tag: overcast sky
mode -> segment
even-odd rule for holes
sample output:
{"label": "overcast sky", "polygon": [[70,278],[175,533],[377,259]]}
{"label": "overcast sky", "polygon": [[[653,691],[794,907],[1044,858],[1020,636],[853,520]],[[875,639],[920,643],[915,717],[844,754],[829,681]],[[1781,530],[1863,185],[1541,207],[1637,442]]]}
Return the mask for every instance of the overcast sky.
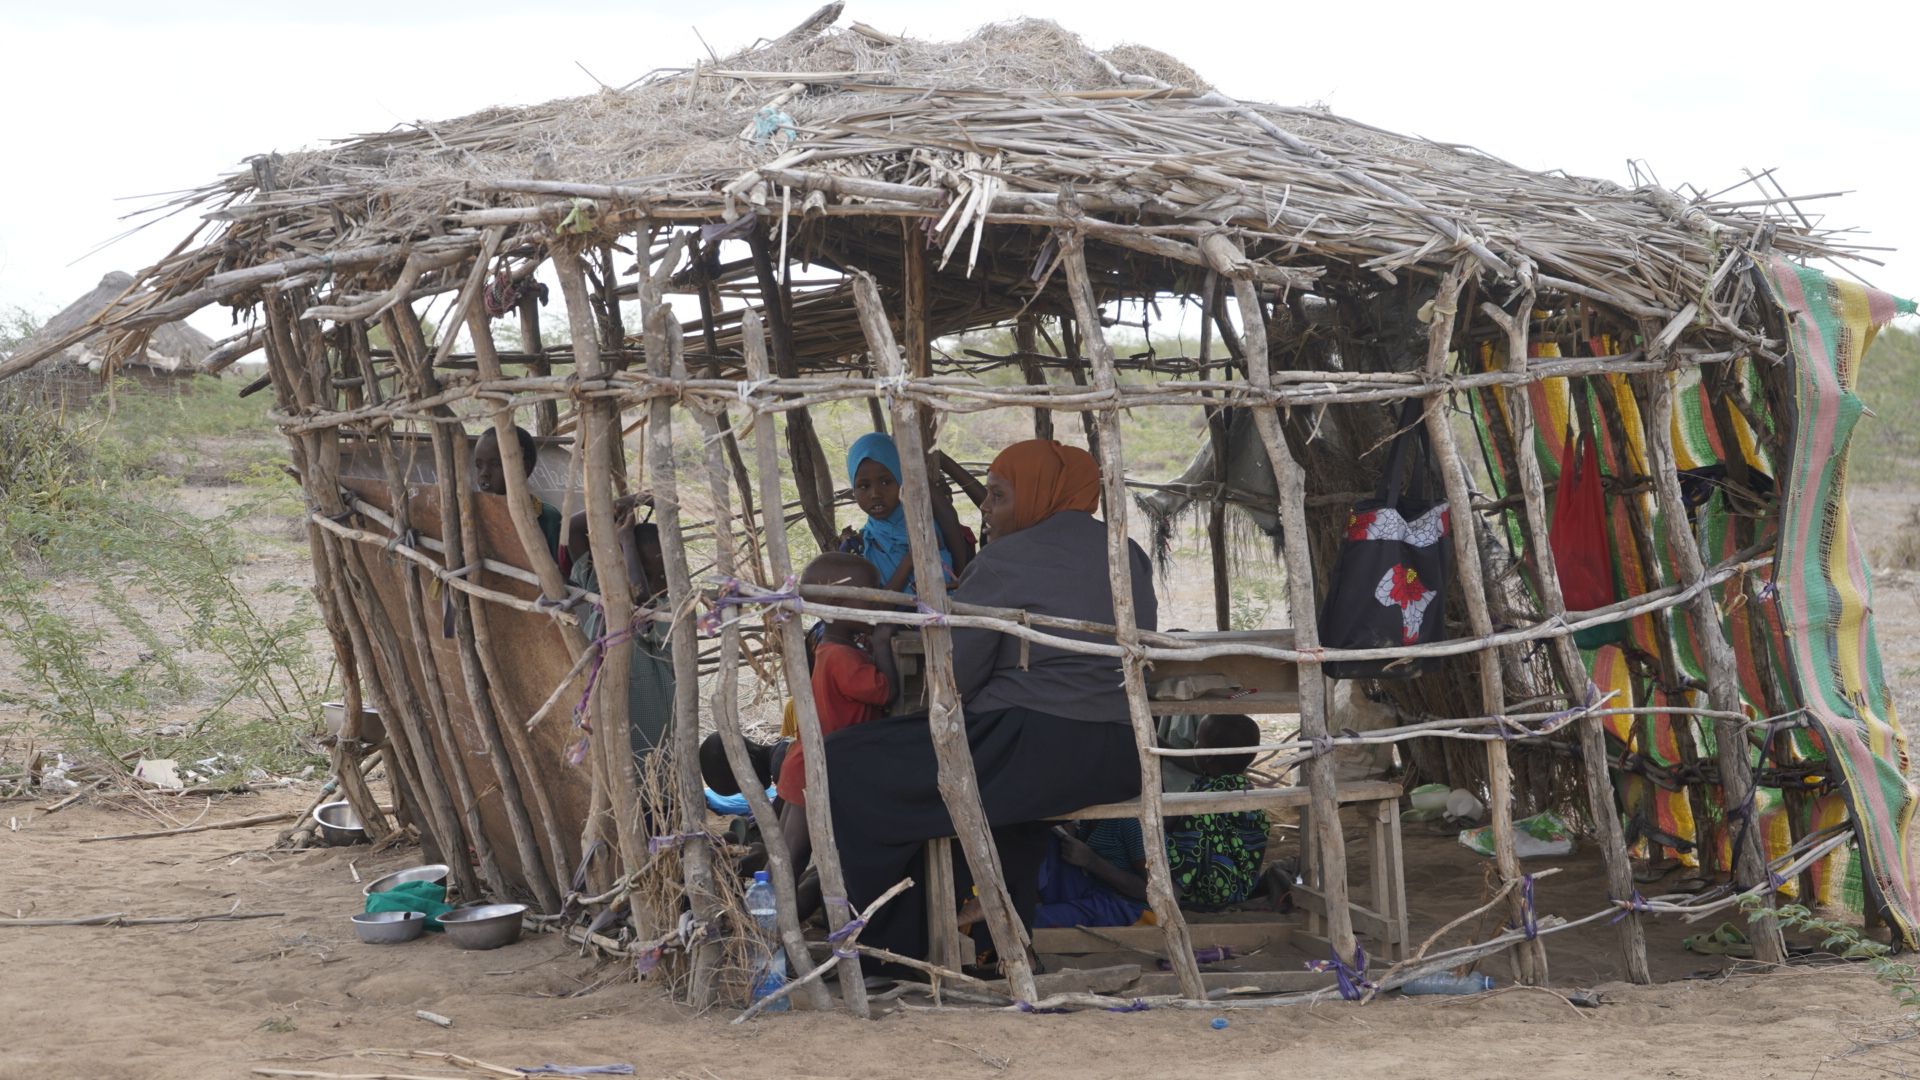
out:
{"label": "overcast sky", "polygon": [[[1474,145],[1523,166],[1627,181],[1627,159],[1643,159],[1668,187],[1689,181],[1711,192],[1741,182],[1743,168],[1772,169],[1792,194],[1852,190],[1851,196],[1807,204],[1897,250],[1857,272],[1893,293],[1920,295],[1920,219],[1912,168],[1920,142],[1915,33],[1893,4],[1754,5],[1660,4],[1153,4],[1122,0],[980,0],[960,4],[850,0],[844,17],[920,38],[958,38],[982,23],[1024,15],[1053,18],[1100,49],[1131,40],[1171,52],[1233,96],[1286,104],[1318,103],[1376,126]],[[588,73],[617,86],[659,66],[684,66],[705,53],[700,37],[721,53],[784,30],[813,10],[814,3],[483,0],[340,0],[307,6],[230,1],[47,4],[0,0],[0,99],[8,103],[0,178],[0,302],[50,314],[114,269],[136,270],[167,252],[192,226],[180,217],[88,254],[126,228],[118,217],[153,201],[141,197],[203,183],[258,152],[310,147],[331,138],[595,90]],[[194,321],[219,337],[226,318],[217,310]]]}

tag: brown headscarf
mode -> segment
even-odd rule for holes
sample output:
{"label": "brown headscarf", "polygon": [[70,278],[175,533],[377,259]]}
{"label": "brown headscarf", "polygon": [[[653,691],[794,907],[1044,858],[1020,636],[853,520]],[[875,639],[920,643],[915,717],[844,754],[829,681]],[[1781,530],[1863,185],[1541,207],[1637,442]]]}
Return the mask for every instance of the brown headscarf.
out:
{"label": "brown headscarf", "polygon": [[988,470],[1012,485],[1015,503],[1015,529],[1025,529],[1060,511],[1073,510],[1091,513],[1098,511],[1100,496],[1100,474],[1093,457],[1085,450],[1050,440],[1034,439],[1011,444],[999,453]]}

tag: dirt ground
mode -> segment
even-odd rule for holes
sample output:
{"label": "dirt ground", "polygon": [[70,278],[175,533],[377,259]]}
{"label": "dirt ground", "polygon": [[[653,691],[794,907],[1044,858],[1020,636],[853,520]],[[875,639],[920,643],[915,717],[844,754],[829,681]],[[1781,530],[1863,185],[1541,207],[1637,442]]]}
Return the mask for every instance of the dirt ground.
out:
{"label": "dirt ground", "polygon": [[[1615,931],[1603,923],[1549,939],[1554,985],[1600,990],[1606,1004],[1578,1009],[1556,994],[1516,988],[1470,998],[1391,999],[1266,1011],[1182,1010],[1035,1016],[983,1010],[935,1013],[901,1006],[876,1022],[798,1012],[732,1026],[730,1011],[695,1017],[547,934],[495,952],[462,952],[437,939],[389,949],[358,944],[347,922],[363,880],[416,860],[409,850],[373,855],[366,847],[266,853],[281,826],[86,844],[85,838],[157,827],[148,816],[88,802],[45,816],[39,800],[0,806],[0,917],[63,918],[119,912],[137,916],[279,913],[260,919],[130,928],[0,926],[0,1078],[201,1080],[275,1068],[296,1075],[478,1076],[438,1061],[364,1055],[369,1049],[450,1051],[505,1066],[631,1064],[639,1077],[895,1076],[948,1077],[1272,1076],[1409,1077],[1807,1077],[1920,1073],[1920,1023],[1859,966],[1800,967],[1759,976],[1680,951],[1679,938],[1703,927],[1651,923],[1648,942],[1659,986],[1619,984]],[[1913,688],[1920,666],[1920,574],[1902,568],[1902,535],[1920,495],[1868,489],[1855,498],[1856,521],[1877,575],[1881,643],[1906,716],[1920,715]],[[1416,938],[1479,902],[1485,864],[1446,837],[1409,830],[1407,871]],[[1593,910],[1604,891],[1596,860],[1582,854],[1540,885],[1539,910],[1573,916]],[[318,790],[309,783],[174,810],[180,820],[218,821],[309,806]],[[275,544],[248,573],[294,581],[307,571],[298,551]],[[445,1030],[414,1017],[419,1009],[453,1019]],[[1289,967],[1303,955],[1276,956],[1266,967]]]}

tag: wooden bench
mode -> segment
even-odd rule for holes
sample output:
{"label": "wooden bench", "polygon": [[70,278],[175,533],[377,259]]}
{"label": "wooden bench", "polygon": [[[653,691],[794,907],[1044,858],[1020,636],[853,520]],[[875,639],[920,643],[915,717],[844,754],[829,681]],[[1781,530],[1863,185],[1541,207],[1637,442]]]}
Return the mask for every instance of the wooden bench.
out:
{"label": "wooden bench", "polygon": [[[1389,781],[1363,781],[1339,785],[1335,794],[1340,805],[1357,805],[1369,834],[1371,862],[1367,896],[1369,907],[1349,901],[1354,930],[1372,939],[1378,952],[1388,959],[1404,957],[1410,948],[1398,808],[1401,786]],[[1296,902],[1309,913],[1308,934],[1314,935],[1325,915],[1325,902],[1309,838],[1313,836],[1311,797],[1306,787],[1278,787],[1236,792],[1169,793],[1162,796],[1162,811],[1169,817],[1207,813],[1294,808],[1302,810],[1302,883],[1292,887]],[[952,837],[932,839],[927,844],[928,923],[932,962],[952,967],[971,958],[970,942],[958,933],[956,889],[952,869]],[[1087,807],[1052,820],[1138,819],[1140,808],[1136,800]]]}

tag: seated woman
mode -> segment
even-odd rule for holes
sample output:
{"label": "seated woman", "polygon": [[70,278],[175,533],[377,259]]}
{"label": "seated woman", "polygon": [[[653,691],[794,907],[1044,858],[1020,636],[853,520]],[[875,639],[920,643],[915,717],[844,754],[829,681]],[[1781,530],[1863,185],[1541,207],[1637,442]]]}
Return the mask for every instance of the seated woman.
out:
{"label": "seated woman", "polygon": [[[1130,799],[1138,794],[1140,775],[1119,660],[1032,643],[1024,656],[1019,640],[988,629],[954,629],[953,663],[981,800],[1016,910],[1030,928],[1038,898],[1038,875],[1049,837],[1045,819],[1092,804]],[[1033,439],[1004,449],[990,467],[983,513],[992,542],[982,548],[954,591],[955,600],[1104,623],[1114,621],[1105,523],[1093,516],[1101,498],[1098,468],[1085,450]],[[862,908],[905,876],[924,882],[924,843],[955,832],[940,792],[926,713],[882,719],[838,732],[825,742],[834,826],[850,901]],[[927,956],[926,896],[916,887],[894,899],[871,918],[861,940],[913,957]],[[1133,599],[1140,627],[1154,629],[1157,610],[1146,553],[1130,542]],[[1102,640],[1095,635],[1052,631],[1083,640]]]}

